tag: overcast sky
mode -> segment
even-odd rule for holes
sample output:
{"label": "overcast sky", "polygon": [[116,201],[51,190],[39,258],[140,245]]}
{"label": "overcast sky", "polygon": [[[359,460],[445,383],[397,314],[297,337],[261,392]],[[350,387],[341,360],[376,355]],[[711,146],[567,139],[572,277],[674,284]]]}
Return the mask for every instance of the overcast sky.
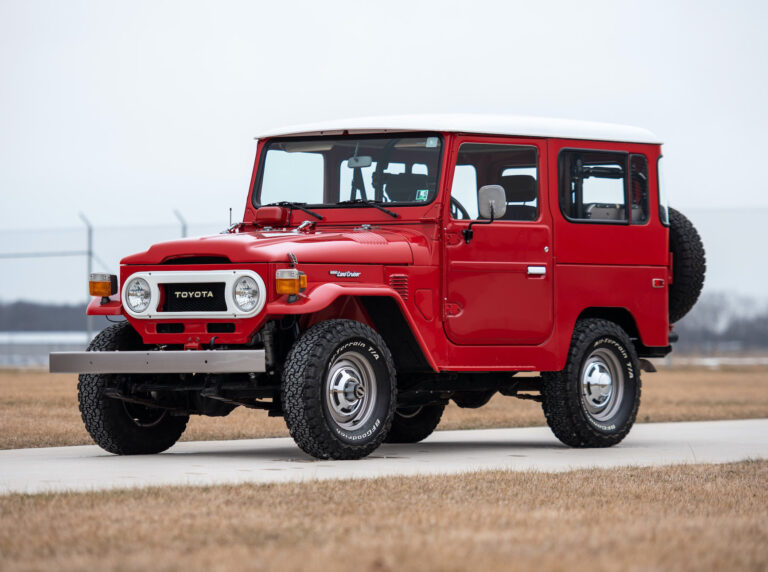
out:
{"label": "overcast sky", "polygon": [[[103,2],[0,0],[0,232],[27,244],[26,234],[8,232],[17,229],[78,226],[80,210],[99,226],[172,223],[176,207],[192,222],[226,224],[228,206],[242,214],[255,148],[253,136],[263,129],[288,124],[357,115],[456,111],[524,114],[627,123],[649,128],[664,140],[666,178],[672,204],[681,208],[768,207],[768,190],[762,168],[768,148],[768,33],[768,2],[582,1],[540,2],[398,2]],[[0,300],[16,296],[5,286],[0,286]],[[6,239],[1,252],[21,246]],[[124,252],[137,250],[127,238]],[[0,260],[0,274],[10,268]]]}

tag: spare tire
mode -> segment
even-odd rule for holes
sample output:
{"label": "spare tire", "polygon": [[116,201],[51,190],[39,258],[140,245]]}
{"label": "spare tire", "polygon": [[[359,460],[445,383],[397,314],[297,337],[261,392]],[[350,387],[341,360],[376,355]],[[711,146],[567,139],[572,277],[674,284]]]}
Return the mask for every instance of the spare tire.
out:
{"label": "spare tire", "polygon": [[689,219],[673,208],[669,208],[669,249],[673,256],[672,281],[669,287],[669,323],[677,322],[690,311],[698,299],[703,286],[706,268],[705,250],[699,234]]}

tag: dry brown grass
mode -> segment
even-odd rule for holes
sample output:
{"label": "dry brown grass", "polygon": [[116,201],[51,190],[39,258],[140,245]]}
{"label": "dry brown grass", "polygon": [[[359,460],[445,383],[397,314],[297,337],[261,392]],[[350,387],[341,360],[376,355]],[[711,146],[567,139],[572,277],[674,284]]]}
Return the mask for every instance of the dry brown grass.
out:
{"label": "dry brown grass", "polygon": [[[638,421],[647,422],[768,417],[768,370],[753,368],[727,371],[712,371],[700,369],[667,370],[643,376],[644,390]],[[79,417],[76,394],[76,375],[53,375],[42,372],[14,372],[2,371],[0,378],[0,448],[11,448],[85,444],[91,443]],[[543,425],[544,419],[539,403],[497,396],[485,407],[475,410],[461,409],[452,404],[446,410],[439,429],[459,429]],[[288,435],[283,419],[269,417],[263,412],[239,408],[225,418],[192,417],[183,440],[232,439]]]}
{"label": "dry brown grass", "polygon": [[194,488],[174,488],[78,494],[16,495],[0,498],[0,568],[9,570],[142,569],[165,570],[183,569],[332,570],[552,570],[589,569],[766,570],[768,560],[768,461],[732,464],[578,471],[564,474],[497,472],[452,476]]}

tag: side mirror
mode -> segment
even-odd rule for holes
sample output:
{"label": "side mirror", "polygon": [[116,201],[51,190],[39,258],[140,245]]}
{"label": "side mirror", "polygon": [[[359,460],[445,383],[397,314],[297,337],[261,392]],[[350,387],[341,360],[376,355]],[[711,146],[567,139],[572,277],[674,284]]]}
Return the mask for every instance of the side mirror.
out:
{"label": "side mirror", "polygon": [[499,185],[485,185],[479,189],[478,196],[478,206],[480,217],[491,220],[500,218],[504,216],[506,212],[506,194],[504,188]]}
{"label": "side mirror", "polygon": [[466,229],[462,230],[465,240],[465,244],[469,244],[473,236],[473,231],[472,226],[479,224],[491,224],[496,218],[500,218],[504,216],[506,212],[506,194],[504,188],[499,185],[487,185],[480,188],[478,192],[478,205],[480,217],[490,220],[484,221],[474,221],[470,223]]}
{"label": "side mirror", "polygon": [[353,169],[358,168],[366,168],[371,166],[373,161],[371,156],[353,156],[348,159],[348,166]]}

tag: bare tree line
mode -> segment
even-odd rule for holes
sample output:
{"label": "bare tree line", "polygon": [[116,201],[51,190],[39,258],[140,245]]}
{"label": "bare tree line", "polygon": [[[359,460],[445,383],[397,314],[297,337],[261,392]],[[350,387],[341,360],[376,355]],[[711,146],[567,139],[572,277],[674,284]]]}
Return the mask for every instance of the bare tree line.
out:
{"label": "bare tree line", "polygon": [[[690,314],[675,325],[675,330],[679,335],[679,340],[674,349],[680,353],[704,352],[702,353],[768,350],[768,303],[727,293],[709,293],[703,295]],[[0,303],[0,331],[20,332],[25,331],[86,331],[85,308],[83,304],[42,304],[30,302]],[[107,325],[106,320],[100,319],[94,326],[100,330]]]}
{"label": "bare tree line", "polygon": [[768,304],[764,301],[722,292],[704,294],[690,314],[674,326],[680,337],[675,349],[682,352],[745,351],[763,350],[768,349]]}

